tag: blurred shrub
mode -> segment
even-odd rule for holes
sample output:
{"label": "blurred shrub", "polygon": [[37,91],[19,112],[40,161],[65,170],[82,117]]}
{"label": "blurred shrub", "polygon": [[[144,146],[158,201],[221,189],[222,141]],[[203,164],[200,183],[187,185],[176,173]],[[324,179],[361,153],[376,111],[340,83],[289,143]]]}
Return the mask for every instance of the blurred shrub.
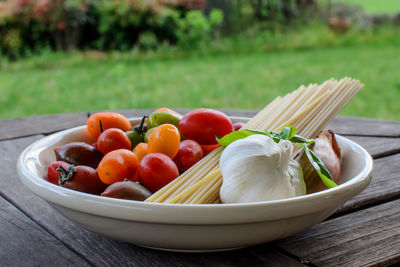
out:
{"label": "blurred shrub", "polygon": [[[148,49],[147,55],[171,54],[176,55],[182,54],[259,51],[303,48],[377,42],[381,39],[397,43],[399,27],[391,27],[400,17],[368,17],[360,10],[341,4],[322,5],[323,0],[139,0],[0,0],[0,53],[12,59],[49,49],[60,50],[84,49],[82,50],[131,51],[138,53]],[[377,32],[378,25],[389,26],[388,30]]]}
{"label": "blurred shrub", "polygon": [[[0,2],[0,53],[11,58],[16,58],[44,48],[51,48],[57,50],[69,50],[86,48],[106,50],[127,50],[137,47],[144,49],[153,49],[162,44],[181,44],[187,46],[194,46],[201,38],[210,39],[207,35],[212,33],[218,21],[222,21],[222,14],[214,11],[210,17],[205,17],[198,9],[205,9],[206,0],[5,0]],[[183,33],[191,35],[187,38],[183,37]]]}
{"label": "blurred shrub", "polygon": [[160,1],[143,1],[121,0],[103,0],[96,4],[97,8],[98,28],[99,37],[96,41],[96,48],[109,50],[111,49],[126,50],[130,49],[140,40],[141,45],[153,47],[160,41],[173,39],[173,26],[170,21],[171,15],[174,11],[171,7],[177,2],[172,0]]}
{"label": "blurred shrub", "polygon": [[77,49],[82,33],[83,26],[93,21],[89,15],[89,9],[92,5],[89,0],[5,0],[0,3],[0,45],[1,53],[14,58],[45,48],[52,47],[61,50]]}
{"label": "blurred shrub", "polygon": [[177,16],[175,13],[174,22],[178,25],[175,32],[179,46],[185,49],[194,49],[198,48],[203,44],[210,42],[213,36],[217,38],[219,37],[218,26],[222,23],[223,17],[223,13],[219,10],[213,9],[207,17],[203,12],[199,11],[191,11],[187,12],[184,16]]}

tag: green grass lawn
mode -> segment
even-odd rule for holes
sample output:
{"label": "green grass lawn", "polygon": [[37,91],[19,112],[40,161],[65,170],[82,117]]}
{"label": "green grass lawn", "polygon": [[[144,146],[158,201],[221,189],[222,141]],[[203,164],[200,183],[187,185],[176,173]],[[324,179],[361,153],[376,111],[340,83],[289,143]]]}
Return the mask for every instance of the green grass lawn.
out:
{"label": "green grass lawn", "polygon": [[355,47],[325,48],[284,52],[269,52],[253,54],[224,55],[209,57],[192,57],[169,60],[134,60],[128,55],[116,54],[99,58],[88,57],[81,53],[55,54],[23,60],[9,65],[4,65],[0,71],[0,118],[8,118],[53,113],[91,111],[109,109],[129,109],[162,107],[183,108],[204,107],[238,109],[260,109],[269,103],[273,98],[298,88],[300,84],[320,83],[329,78],[349,76],[360,79],[366,86],[343,111],[341,115],[370,117],[393,120],[400,120],[400,78],[399,73],[400,59],[399,48],[395,46],[353,46]]}
{"label": "green grass lawn", "polygon": [[400,11],[400,1],[398,0],[335,0],[332,2],[338,2],[345,3],[351,5],[356,5],[361,6],[366,13],[373,14],[393,14]]}

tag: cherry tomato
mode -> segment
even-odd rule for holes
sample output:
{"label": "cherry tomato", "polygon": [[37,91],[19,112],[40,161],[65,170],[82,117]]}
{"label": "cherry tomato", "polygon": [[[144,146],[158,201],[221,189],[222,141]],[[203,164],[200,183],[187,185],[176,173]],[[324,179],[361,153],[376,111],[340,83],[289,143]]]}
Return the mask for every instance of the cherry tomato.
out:
{"label": "cherry tomato", "polygon": [[[92,115],[88,118],[87,125],[87,129],[89,133],[93,138],[97,139],[98,137],[101,133],[101,128],[105,130],[111,128],[118,128],[124,131],[126,131],[130,130],[131,126],[130,122],[129,121],[126,117],[121,114],[113,112],[99,112],[101,113],[96,113]],[[101,122],[101,126],[100,128],[100,121]]]}
{"label": "cherry tomato", "polygon": [[153,132],[157,127],[153,128],[148,129],[146,133],[144,138],[144,142],[148,143],[149,139],[149,138]]}
{"label": "cherry tomato", "polygon": [[144,142],[145,133],[147,129],[147,125],[144,123],[146,118],[144,115],[139,125],[134,127],[129,131],[126,132],[126,134],[130,140],[131,144],[131,149],[133,149],[138,143],[143,142]]}
{"label": "cherry tomato", "polygon": [[55,147],[54,149],[57,160],[66,162],[72,164],[76,166],[81,165],[89,166],[93,168],[97,167],[103,156],[101,152],[93,146],[90,145],[83,142],[74,142],[63,145]]}
{"label": "cherry tomato", "polygon": [[106,189],[106,185],[101,182],[99,178],[96,170],[90,167],[86,166],[75,166],[71,165],[67,170],[61,166],[57,169],[61,175],[59,181],[59,185],[70,189],[75,190],[82,192],[99,195]]}
{"label": "cherry tomato", "polygon": [[105,155],[100,163],[99,162],[98,171],[99,177],[103,183],[107,184],[111,184],[115,182],[123,181],[125,178],[135,180],[136,175],[138,166],[138,160],[136,155],[132,151],[125,149],[119,149],[110,152]]}
{"label": "cherry tomato", "polygon": [[133,151],[136,155],[138,158],[139,163],[143,157],[148,154],[148,144],[143,142],[142,142],[137,145],[136,146],[133,150]]}
{"label": "cherry tomato", "polygon": [[173,113],[179,115],[180,115],[179,113],[169,108],[165,108],[166,107],[162,108],[159,108],[154,111],[154,112],[158,112],[160,111]]}
{"label": "cherry tomato", "polygon": [[180,141],[180,135],[178,129],[174,125],[170,124],[162,124],[155,129],[152,133],[149,138],[148,145],[148,153],[162,153],[168,156],[172,159],[178,153]]}
{"label": "cherry tomato", "polygon": [[62,161],[58,161],[51,163],[48,167],[47,172],[45,176],[45,179],[50,182],[57,185],[59,180],[60,174],[57,170],[58,167],[61,166],[66,169],[68,169],[70,165],[69,163]]}
{"label": "cherry tomato", "polygon": [[151,192],[146,188],[142,185],[136,182],[134,182],[125,179],[124,181],[114,183],[108,186],[105,190],[101,195],[102,196],[116,198],[143,201],[151,195]]}
{"label": "cherry tomato", "polygon": [[149,130],[150,129],[156,127],[163,124],[171,124],[177,127],[178,128],[179,127],[179,123],[182,116],[176,113],[169,112],[165,111],[156,111],[158,112],[153,112],[148,118],[147,126]]}
{"label": "cherry tomato", "polygon": [[233,127],[234,131],[236,131],[240,129],[244,126],[244,123],[242,122],[235,122],[237,123],[233,123]]}
{"label": "cherry tomato", "polygon": [[130,150],[131,148],[131,143],[129,138],[124,131],[121,130],[117,128],[110,128],[101,133],[97,140],[97,148],[104,154],[106,154],[114,150],[121,149],[126,149]]}
{"label": "cherry tomato", "polygon": [[200,145],[202,149],[203,153],[203,157],[207,155],[212,151],[218,147],[219,147],[219,144],[215,144],[211,145]]}
{"label": "cherry tomato", "polygon": [[151,153],[147,155],[140,161],[138,170],[141,183],[152,192],[155,192],[160,189],[179,176],[179,172],[177,167],[175,163],[167,156],[163,154],[159,153]]}
{"label": "cherry tomato", "polygon": [[200,160],[203,156],[203,152],[201,146],[196,142],[192,140],[185,140],[180,143],[179,150],[177,154],[173,160],[176,164],[178,168],[178,169],[181,173],[187,170],[188,169]]}
{"label": "cherry tomato", "polygon": [[197,142],[201,145],[208,145],[217,144],[216,136],[221,137],[233,131],[232,121],[223,113],[219,111],[210,109],[201,108],[201,109],[194,110],[184,115],[179,124],[179,128],[182,134],[185,138],[193,140]]}

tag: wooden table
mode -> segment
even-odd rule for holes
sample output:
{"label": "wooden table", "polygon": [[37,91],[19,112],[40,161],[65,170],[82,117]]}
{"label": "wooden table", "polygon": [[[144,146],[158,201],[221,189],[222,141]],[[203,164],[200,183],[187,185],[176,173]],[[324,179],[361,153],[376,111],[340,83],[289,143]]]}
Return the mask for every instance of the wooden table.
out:
{"label": "wooden table", "polygon": [[[19,180],[15,168],[17,157],[25,147],[46,135],[66,128],[85,124],[88,113],[76,113],[72,114],[52,115],[4,120],[0,121],[0,266],[64,266],[68,265],[123,266],[288,266],[339,266],[394,265],[400,262],[400,123],[363,118],[338,117],[328,127],[338,133],[344,135],[362,145],[373,156],[375,167],[371,184],[359,195],[344,204],[335,214],[325,221],[301,233],[285,239],[231,252],[198,254],[192,254],[165,252],[147,249],[109,239],[81,228],[63,217],[44,201],[29,191]],[[124,110],[120,112],[130,117],[134,117],[149,114],[149,110]],[[230,115],[253,116],[255,111],[225,111]]]}

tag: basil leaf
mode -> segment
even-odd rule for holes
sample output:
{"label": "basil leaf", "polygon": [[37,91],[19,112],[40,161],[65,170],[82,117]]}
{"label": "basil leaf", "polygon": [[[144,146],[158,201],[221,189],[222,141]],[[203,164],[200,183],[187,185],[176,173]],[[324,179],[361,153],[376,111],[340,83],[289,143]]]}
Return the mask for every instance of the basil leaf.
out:
{"label": "basil leaf", "polygon": [[289,139],[291,142],[296,143],[302,143],[311,144],[315,143],[315,140],[313,139],[308,139],[298,135],[294,135],[293,137]]}
{"label": "basil leaf", "polygon": [[242,130],[235,131],[233,132],[228,134],[221,138],[217,138],[218,143],[222,146],[225,147],[237,140],[245,138],[251,135],[257,134],[261,134],[266,135],[266,133],[259,131],[252,130],[248,129],[244,129]]}
{"label": "basil leaf", "polygon": [[297,131],[297,129],[295,127],[291,126],[285,126],[280,133],[281,139],[288,140],[289,140],[293,137],[294,137]]}
{"label": "basil leaf", "polygon": [[304,144],[298,144],[295,146],[303,148],[305,152],[307,157],[314,168],[317,172],[324,184],[329,188],[331,188],[337,186],[329,172],[320,159],[317,155]]}
{"label": "basil leaf", "polygon": [[[273,139],[276,143],[278,143],[282,140],[288,140],[294,142],[307,143],[309,142],[305,142],[309,140],[300,136],[296,135],[297,130],[295,127],[291,126],[285,126],[282,130],[281,132],[271,131],[266,131],[267,136],[268,136]],[[299,141],[294,141],[297,140]]]}
{"label": "basil leaf", "polygon": [[282,138],[281,137],[280,133],[272,131],[268,131],[268,129],[265,133],[266,135],[272,139],[273,139],[274,142],[279,143]]}

